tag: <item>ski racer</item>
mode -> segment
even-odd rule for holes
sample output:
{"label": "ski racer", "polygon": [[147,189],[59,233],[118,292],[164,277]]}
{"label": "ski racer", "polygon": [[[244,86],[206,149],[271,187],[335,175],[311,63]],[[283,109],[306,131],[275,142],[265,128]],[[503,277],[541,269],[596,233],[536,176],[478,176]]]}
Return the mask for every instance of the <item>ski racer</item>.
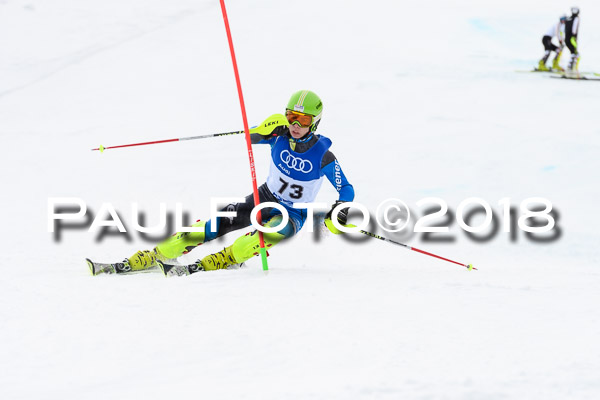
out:
{"label": "ski racer", "polygon": [[580,22],[579,13],[580,11],[578,7],[571,7],[571,16],[566,20],[565,25],[565,41],[567,46],[571,53],[571,57],[570,61],[568,65],[568,70],[573,71],[577,71],[580,57],[578,50],[578,45],[577,40]]}
{"label": "ski racer", "polygon": [[[289,222],[275,233],[263,233],[265,248],[270,249],[282,240],[292,237],[303,227],[307,217],[307,209],[292,208],[295,203],[311,203],[316,197],[325,176],[339,193],[339,198],[333,205],[326,218],[326,225],[333,230],[330,219],[332,210],[340,203],[354,201],[354,189],[345,176],[336,157],[329,149],[332,143],[329,138],[315,133],[320,122],[323,109],[322,101],[313,91],[301,90],[292,95],[287,105],[286,118],[267,134],[251,134],[252,144],[267,144],[271,146],[271,162],[269,174],[265,183],[258,188],[260,202],[272,202],[280,204],[288,211]],[[238,214],[234,217],[218,217],[214,220],[200,220],[191,226],[204,228],[204,232],[179,232],[150,250],[139,251],[124,261],[132,271],[140,271],[157,265],[157,260],[172,264],[177,257],[189,252],[196,247],[233,231],[251,226],[250,216],[254,205],[253,195],[248,195],[244,202],[226,205],[221,211],[234,211]],[[206,256],[199,261],[203,270],[214,270],[226,268],[231,265],[239,264],[258,254],[259,248],[259,236],[256,230],[240,237],[222,251]],[[266,207],[262,209],[262,222],[265,227],[271,227],[279,225],[283,218],[279,209]],[[343,225],[347,223],[348,208],[343,208],[338,214],[338,221]]]}
{"label": "ski racer", "polygon": [[[556,52],[552,65],[552,70],[561,72],[565,70],[559,66],[561,54],[565,44],[564,42],[565,22],[567,19],[566,15],[562,15],[556,24],[553,24],[542,38],[542,42],[545,50],[544,56],[540,59],[537,70],[542,71],[549,71],[551,70],[545,65],[552,52]],[[555,36],[558,40],[559,46],[557,46],[551,41]]]}

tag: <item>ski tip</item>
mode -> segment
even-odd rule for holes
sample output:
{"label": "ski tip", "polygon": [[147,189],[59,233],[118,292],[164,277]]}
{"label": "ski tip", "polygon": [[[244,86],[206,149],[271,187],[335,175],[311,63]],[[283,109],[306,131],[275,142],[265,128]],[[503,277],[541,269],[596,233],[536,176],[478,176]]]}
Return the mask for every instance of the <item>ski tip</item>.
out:
{"label": "ski tip", "polygon": [[94,276],[96,275],[95,270],[94,264],[90,259],[86,258],[86,260],[87,264],[90,269],[91,274]]}

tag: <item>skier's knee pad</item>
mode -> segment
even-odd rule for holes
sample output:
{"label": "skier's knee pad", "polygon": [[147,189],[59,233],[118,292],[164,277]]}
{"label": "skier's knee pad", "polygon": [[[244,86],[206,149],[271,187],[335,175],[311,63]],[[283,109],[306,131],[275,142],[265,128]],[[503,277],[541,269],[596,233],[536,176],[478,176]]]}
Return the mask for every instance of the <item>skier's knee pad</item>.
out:
{"label": "skier's knee pad", "polygon": [[[205,232],[178,232],[163,242],[156,246],[157,252],[169,259],[174,259],[188,252],[205,242]],[[194,227],[205,227],[206,223],[205,221],[198,221],[191,226]]]}

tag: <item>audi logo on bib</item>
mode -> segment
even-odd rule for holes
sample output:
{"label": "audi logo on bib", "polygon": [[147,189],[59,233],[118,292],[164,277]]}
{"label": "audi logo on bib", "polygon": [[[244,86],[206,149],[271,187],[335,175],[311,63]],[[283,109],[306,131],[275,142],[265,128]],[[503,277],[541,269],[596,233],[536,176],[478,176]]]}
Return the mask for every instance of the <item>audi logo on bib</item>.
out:
{"label": "audi logo on bib", "polygon": [[313,167],[310,161],[297,157],[293,156],[288,150],[285,150],[280,153],[280,157],[283,162],[290,168],[303,173],[308,173],[312,171]]}

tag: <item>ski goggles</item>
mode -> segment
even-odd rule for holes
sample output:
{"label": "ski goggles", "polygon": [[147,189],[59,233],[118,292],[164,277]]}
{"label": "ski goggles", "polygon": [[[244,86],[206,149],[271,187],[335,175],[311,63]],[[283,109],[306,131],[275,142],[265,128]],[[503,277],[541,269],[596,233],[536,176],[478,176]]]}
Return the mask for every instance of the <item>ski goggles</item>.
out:
{"label": "ski goggles", "polygon": [[293,111],[288,109],[286,112],[286,117],[290,125],[296,124],[302,127],[306,128],[311,126],[313,122],[313,116],[309,114],[299,113],[301,112]]}

